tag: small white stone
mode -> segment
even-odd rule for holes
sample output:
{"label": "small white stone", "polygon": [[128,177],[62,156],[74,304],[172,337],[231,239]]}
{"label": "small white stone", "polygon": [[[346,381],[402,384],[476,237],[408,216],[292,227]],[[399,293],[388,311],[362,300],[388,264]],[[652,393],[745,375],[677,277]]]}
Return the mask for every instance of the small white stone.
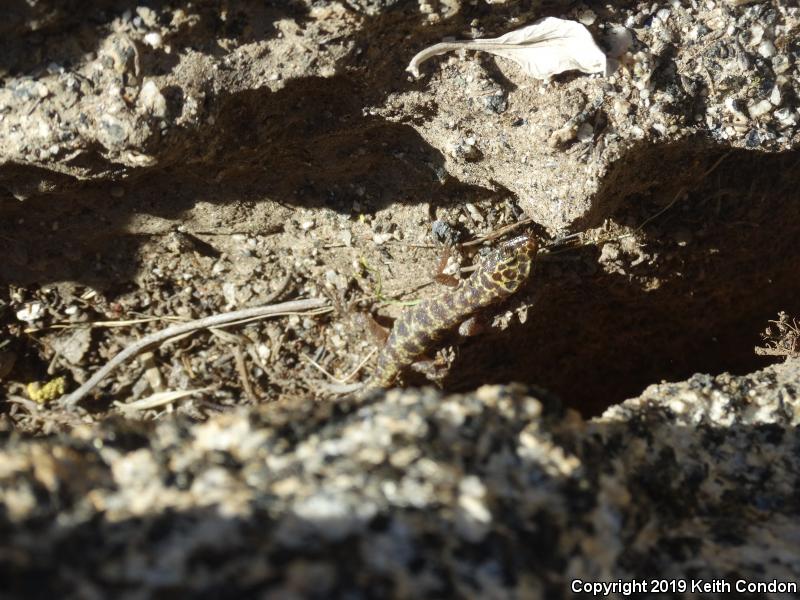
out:
{"label": "small white stone", "polygon": [[587,27],[591,25],[596,21],[597,17],[596,13],[588,8],[587,10],[581,11],[578,16],[578,21],[582,24]]}
{"label": "small white stone", "polygon": [[764,28],[761,23],[755,23],[750,27],[751,39],[751,44],[756,45],[760,44],[763,38]]}
{"label": "small white stone", "polygon": [[162,118],[166,116],[167,106],[165,97],[161,93],[157,85],[151,79],[142,86],[139,96],[138,101],[140,108],[158,118]]}
{"label": "small white stone", "polygon": [[42,314],[43,307],[41,303],[37,302],[32,302],[24,307],[24,308],[16,312],[17,319],[24,322],[32,322],[38,319]]}
{"label": "small white stone", "polygon": [[785,55],[781,54],[773,57],[772,62],[772,68],[776,75],[784,73],[791,67],[790,59]]}
{"label": "small white stone", "polygon": [[375,233],[372,238],[374,243],[379,246],[392,239],[393,235],[390,233]]}
{"label": "small white stone", "polygon": [[782,96],[780,88],[776,84],[772,90],[769,99],[771,103],[775,106],[780,106],[782,102]]}
{"label": "small white stone", "polygon": [[626,115],[630,112],[631,104],[627,101],[618,97],[613,104],[614,112],[620,115]]}
{"label": "small white stone", "polygon": [[338,289],[345,289],[347,286],[347,278],[341,274],[332,269],[328,269],[325,273],[325,279],[327,283],[334,287]]}
{"label": "small white stone", "polygon": [[765,40],[759,44],[758,48],[758,52],[762,57],[766,58],[770,58],[774,56],[777,52],[777,50],[773,43],[769,40]]}
{"label": "small white stone", "polygon": [[223,296],[226,301],[229,309],[237,305],[237,287],[234,283],[230,282],[225,282],[222,286],[222,290]]}
{"label": "small white stone", "polygon": [[163,43],[163,39],[160,33],[156,32],[149,32],[144,36],[143,40],[146,44],[155,49],[157,49],[161,47]]}
{"label": "small white stone", "polygon": [[37,135],[43,138],[47,138],[52,134],[52,129],[48,123],[43,120],[39,120],[37,126]]}
{"label": "small white stone", "polygon": [[483,216],[474,204],[470,202],[465,202],[465,208],[469,211],[470,215],[475,221],[482,222],[483,220]]}
{"label": "small white stone", "polygon": [[748,112],[751,118],[755,119],[771,111],[773,107],[771,102],[768,100],[762,100],[748,106]]}

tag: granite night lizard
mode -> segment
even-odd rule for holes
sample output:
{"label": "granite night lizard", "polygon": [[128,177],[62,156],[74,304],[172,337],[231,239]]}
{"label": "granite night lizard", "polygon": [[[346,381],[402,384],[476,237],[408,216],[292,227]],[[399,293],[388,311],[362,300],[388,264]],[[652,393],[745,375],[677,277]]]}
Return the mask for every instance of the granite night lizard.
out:
{"label": "granite night lizard", "polygon": [[378,357],[376,367],[372,375],[365,383],[327,386],[331,391],[343,393],[362,388],[390,388],[401,373],[437,345],[444,335],[456,329],[464,322],[480,313],[482,309],[499,302],[518,291],[531,274],[538,247],[536,239],[531,235],[520,235],[494,248],[480,260],[476,270],[455,288],[406,309],[395,322],[390,334]]}

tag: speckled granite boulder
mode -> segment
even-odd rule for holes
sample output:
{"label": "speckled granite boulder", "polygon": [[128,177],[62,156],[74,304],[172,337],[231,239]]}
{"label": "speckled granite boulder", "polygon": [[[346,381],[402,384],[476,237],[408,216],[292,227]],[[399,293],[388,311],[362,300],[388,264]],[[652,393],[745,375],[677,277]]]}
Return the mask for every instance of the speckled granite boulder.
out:
{"label": "speckled granite boulder", "polygon": [[5,583],[2,597],[97,597],[140,598],[160,596],[293,598],[440,597],[520,598],[567,597],[574,582],[653,580],[791,581],[800,577],[797,558],[800,469],[796,428],[800,417],[800,364],[796,361],[743,377],[698,375],[683,383],[662,384],[588,422],[517,387],[485,387],[470,395],[442,397],[434,391],[389,392],[356,404],[315,405],[294,409],[265,408],[221,416],[204,423],[162,422],[150,429],[120,421],[46,440],[5,439],[0,454],[0,575]]}

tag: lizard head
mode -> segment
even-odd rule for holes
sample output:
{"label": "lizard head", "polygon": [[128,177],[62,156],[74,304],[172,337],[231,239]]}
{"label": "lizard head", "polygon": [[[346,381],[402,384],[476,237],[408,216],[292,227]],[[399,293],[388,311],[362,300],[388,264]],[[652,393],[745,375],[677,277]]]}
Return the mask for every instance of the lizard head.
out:
{"label": "lizard head", "polygon": [[490,253],[482,264],[482,269],[491,280],[493,286],[497,286],[501,288],[505,296],[515,293],[529,277],[538,248],[537,240],[532,235],[521,235],[504,243]]}

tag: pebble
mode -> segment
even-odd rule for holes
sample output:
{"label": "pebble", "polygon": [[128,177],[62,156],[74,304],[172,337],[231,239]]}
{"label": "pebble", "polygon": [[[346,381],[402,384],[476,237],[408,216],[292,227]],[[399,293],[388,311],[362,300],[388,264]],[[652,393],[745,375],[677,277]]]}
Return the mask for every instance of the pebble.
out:
{"label": "pebble", "polygon": [[782,74],[791,68],[791,63],[789,59],[786,55],[780,54],[782,55],[776,55],[772,60],[772,66],[773,70],[776,75]]}
{"label": "pebble", "polygon": [[483,99],[484,106],[488,113],[501,114],[507,110],[508,104],[506,97],[501,93],[484,96]]}
{"label": "pebble", "polygon": [[375,233],[372,238],[373,243],[378,246],[383,245],[387,241],[388,241],[394,237],[392,233]]}
{"label": "pebble", "polygon": [[148,32],[143,38],[143,40],[146,44],[154,49],[157,49],[161,47],[163,43],[163,40],[161,34],[157,32]]}
{"label": "pebble", "polygon": [[782,96],[780,88],[776,84],[772,90],[769,99],[771,103],[775,106],[780,106],[782,102]]}
{"label": "pebble", "polygon": [[762,42],[764,32],[764,28],[762,24],[758,22],[751,24],[750,32],[751,36],[750,40],[750,44],[756,46]]}
{"label": "pebble", "polygon": [[167,111],[167,104],[165,98],[154,81],[148,80],[141,88],[137,103],[141,109],[158,118],[165,118]]}
{"label": "pebble", "polygon": [[765,99],[754,103],[749,105],[747,109],[749,114],[751,118],[756,119],[766,114],[772,110],[773,106],[770,101]]}
{"label": "pebble", "polygon": [[332,269],[325,270],[325,279],[326,283],[332,286],[337,289],[342,290],[346,289],[347,285],[347,278],[343,275]]}
{"label": "pebble", "polygon": [[39,302],[33,302],[28,304],[22,309],[16,312],[16,316],[18,320],[29,323],[35,321],[41,317],[43,313],[43,305]]}
{"label": "pebble", "polygon": [[779,121],[781,125],[785,126],[791,126],[795,125],[798,121],[797,113],[793,111],[788,108],[780,108],[774,112],[775,118]]}
{"label": "pebble", "polygon": [[766,40],[760,43],[758,47],[758,54],[764,58],[769,58],[774,57],[777,51],[775,46],[772,41]]}
{"label": "pebble", "polygon": [[631,109],[632,104],[623,98],[617,98],[614,102],[613,107],[616,114],[623,116],[628,115]]}
{"label": "pebble", "polygon": [[578,21],[585,26],[591,26],[596,21],[597,17],[596,13],[590,9],[582,11],[578,14]]}
{"label": "pebble", "polygon": [[436,219],[431,225],[431,232],[434,240],[443,245],[452,246],[458,243],[461,239],[461,235],[459,231],[448,223],[442,220]]}

